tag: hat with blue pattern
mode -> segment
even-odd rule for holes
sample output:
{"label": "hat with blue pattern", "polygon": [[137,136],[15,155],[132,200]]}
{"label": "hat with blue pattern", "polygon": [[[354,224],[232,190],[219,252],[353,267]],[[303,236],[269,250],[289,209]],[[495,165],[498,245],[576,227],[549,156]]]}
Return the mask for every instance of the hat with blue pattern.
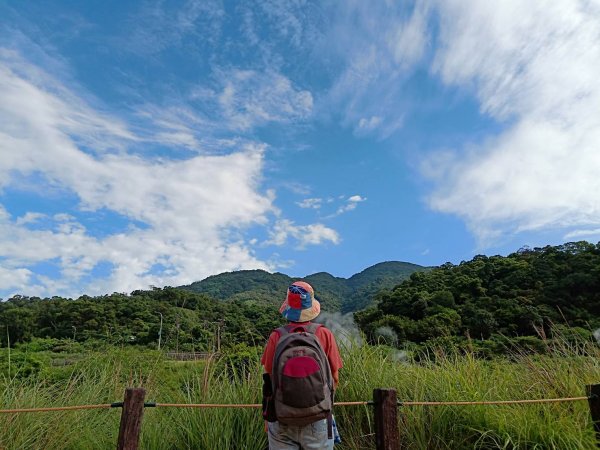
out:
{"label": "hat with blue pattern", "polygon": [[319,315],[320,311],[320,305],[319,301],[315,299],[314,291],[311,285],[302,281],[296,281],[290,285],[287,291],[287,296],[280,309],[280,313],[288,320],[294,322],[304,322],[311,321]]}

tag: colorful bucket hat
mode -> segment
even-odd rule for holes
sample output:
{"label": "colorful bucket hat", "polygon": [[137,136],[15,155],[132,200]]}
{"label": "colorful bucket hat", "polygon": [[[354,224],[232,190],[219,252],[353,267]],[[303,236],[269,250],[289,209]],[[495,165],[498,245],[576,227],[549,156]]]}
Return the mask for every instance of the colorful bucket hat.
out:
{"label": "colorful bucket hat", "polygon": [[288,320],[294,322],[304,322],[311,321],[319,315],[320,311],[320,304],[315,298],[313,289],[311,285],[305,282],[297,281],[291,284],[287,291],[287,296],[280,309],[280,313]]}

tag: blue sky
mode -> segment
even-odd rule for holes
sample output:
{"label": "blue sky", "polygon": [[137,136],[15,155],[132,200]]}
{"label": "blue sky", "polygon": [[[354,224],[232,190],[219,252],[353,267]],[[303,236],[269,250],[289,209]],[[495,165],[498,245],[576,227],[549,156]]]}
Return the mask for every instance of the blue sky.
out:
{"label": "blue sky", "polygon": [[540,246],[584,239],[598,242],[600,230],[600,6],[587,0],[482,2],[477,0],[361,1],[190,1],[127,2],[19,1],[0,3],[0,298],[17,293],[44,296],[112,293],[156,286],[187,284],[224,271],[259,268],[300,277],[323,270],[345,278],[379,261],[398,260],[430,265],[467,260],[478,254],[507,254],[523,246]]}

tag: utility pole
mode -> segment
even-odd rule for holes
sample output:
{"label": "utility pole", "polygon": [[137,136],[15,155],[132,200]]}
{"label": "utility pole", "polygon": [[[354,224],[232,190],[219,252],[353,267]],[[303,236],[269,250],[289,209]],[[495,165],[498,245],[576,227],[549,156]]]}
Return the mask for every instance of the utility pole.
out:
{"label": "utility pole", "polygon": [[179,353],[179,331],[180,327],[179,316],[177,316],[176,319],[176,353]]}
{"label": "utility pole", "polygon": [[[222,319],[218,321],[216,321],[206,322],[216,326],[216,352],[220,354],[221,338],[221,329],[224,328],[224,320]],[[214,339],[213,342],[213,353],[215,350],[214,343]]]}
{"label": "utility pole", "polygon": [[219,320],[221,321],[217,322],[217,353],[220,353],[221,337],[221,331],[224,325],[224,320]]}
{"label": "utility pole", "polygon": [[221,329],[222,321],[220,321],[217,326],[217,352],[220,353]]}
{"label": "utility pole", "polygon": [[162,313],[159,312],[160,318],[160,324],[158,336],[158,349],[160,352],[161,346],[162,327],[163,325],[163,317]]}
{"label": "utility pole", "polygon": [[10,380],[11,374],[11,354],[10,339],[9,326],[7,323],[6,327],[7,337],[8,357],[8,377]]}

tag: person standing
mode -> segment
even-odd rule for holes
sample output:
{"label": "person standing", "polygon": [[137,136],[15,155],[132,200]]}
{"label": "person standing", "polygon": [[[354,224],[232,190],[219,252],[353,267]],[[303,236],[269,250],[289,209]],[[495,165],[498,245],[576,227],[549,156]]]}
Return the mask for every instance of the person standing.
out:
{"label": "person standing", "polygon": [[333,394],[339,382],[339,370],[343,365],[335,338],[331,331],[324,326],[311,322],[320,314],[320,303],[315,297],[312,285],[302,281],[296,281],[288,287],[286,298],[279,311],[288,322],[286,326],[276,329],[270,334],[261,359],[264,368],[263,405],[263,414],[267,422],[269,450],[316,450],[333,448],[333,418],[332,414],[333,402]]}

